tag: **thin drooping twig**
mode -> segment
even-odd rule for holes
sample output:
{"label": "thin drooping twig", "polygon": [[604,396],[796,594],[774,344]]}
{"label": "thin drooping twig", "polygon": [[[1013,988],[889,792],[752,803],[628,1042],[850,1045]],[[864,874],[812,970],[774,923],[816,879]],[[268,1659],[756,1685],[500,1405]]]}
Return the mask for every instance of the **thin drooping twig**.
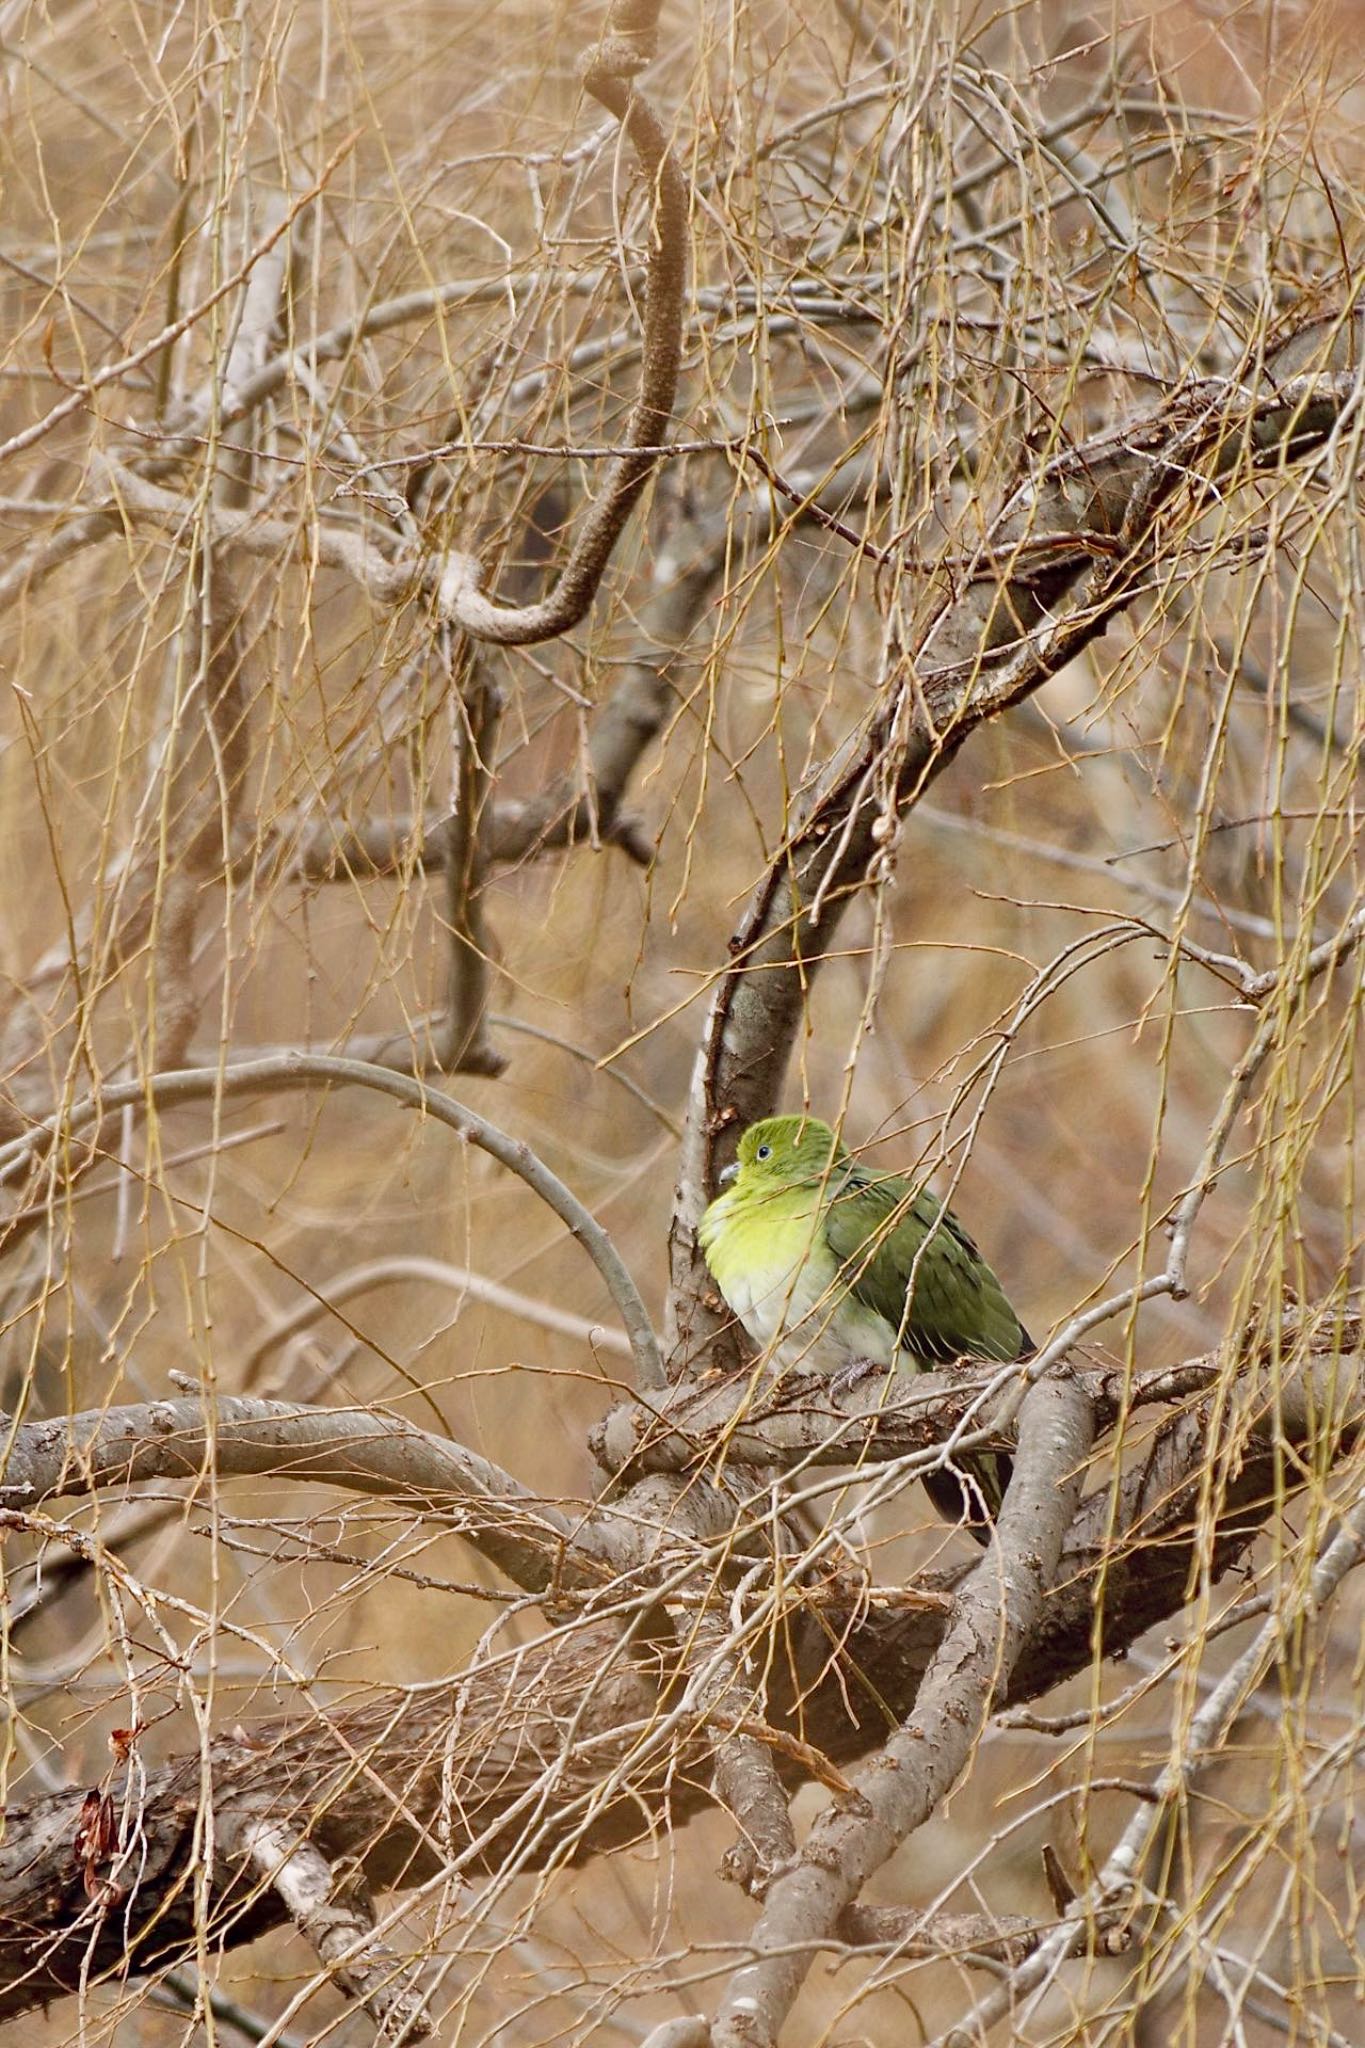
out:
{"label": "thin drooping twig", "polygon": [[[201,529],[192,538],[192,572],[182,629],[172,640],[167,778],[153,872],[133,881],[132,917],[138,918],[138,886],[152,896],[154,1059],[176,1067],[188,1056],[199,1009],[193,971],[196,936],[207,887],[230,869],[249,767],[248,698],[240,608],[232,582]],[[226,393],[260,366],[278,333],[289,266],[289,244],[283,232],[297,216],[297,210],[278,195],[266,207],[262,257],[246,277],[239,317],[222,367],[221,386]],[[251,434],[227,452],[213,483],[213,503],[228,510],[243,510],[250,500],[254,442]]]}
{"label": "thin drooping twig", "polygon": [[775,1875],[751,1940],[755,1960],[735,1972],[712,2031],[716,2048],[756,2048],[775,2043],[812,1958],[801,1945],[829,1934],[872,1872],[933,1812],[961,1773],[1039,1615],[1078,1500],[1094,1419],[1080,1387],[1064,1379],[1039,1383],[1024,1400],[1014,1472],[990,1546],[959,1594],[954,1615],[918,1690],[912,1714],[859,1773],[851,1801],[835,1803],[818,1818],[795,1863]]}
{"label": "thin drooping twig", "polygon": [[[159,823],[150,850],[132,853],[112,884],[116,913],[101,945],[86,928],[67,970],[76,981],[98,986],[115,965],[132,960],[146,942],[151,950],[152,1056],[174,1066],[187,1056],[200,1006],[192,977],[196,935],[209,886],[228,872],[241,824],[249,756],[241,610],[230,576],[213,549],[211,513],[180,500],[178,521],[186,536],[190,568],[179,626],[167,654],[166,729],[147,800]],[[278,331],[290,254],[284,230],[298,218],[299,208],[278,197],[267,209],[264,233],[255,255],[234,281],[245,286],[235,331],[215,387],[224,393],[259,366]],[[241,510],[250,495],[251,443],[232,449],[213,483],[212,504],[229,512]],[[5,1063],[12,1072],[34,1055],[39,1017],[14,1019],[6,1034]]]}
{"label": "thin drooping twig", "polygon": [[121,358],[104,366],[78,385],[45,415],[0,445],[0,463],[31,446],[87,404],[97,392],[118,381],[165,350],[205,319],[209,312],[244,284],[257,264],[268,256],[296,218],[324,191],[336,169],[350,153],[357,138],[351,134],[336,148],[319,176],[308,189],[294,199],[280,217],[274,221],[237,270],[187,312],[165,326],[156,336]]}
{"label": "thin drooping twig", "polygon": [[[654,856],[653,842],[641,821],[624,807],[630,781],[679,700],[675,678],[713,590],[727,567],[772,542],[782,524],[772,493],[765,490],[696,514],[683,503],[670,508],[670,522],[651,558],[649,592],[640,608],[638,634],[620,680],[595,716],[589,733],[583,777],[559,776],[548,788],[525,800],[493,795],[486,822],[485,859],[490,866],[515,865],[549,850],[586,841],[616,845],[643,865]],[[426,871],[442,868],[447,856],[448,818],[434,814],[425,820],[365,818],[340,830],[328,820],[310,827],[289,853],[297,872],[306,880],[325,881],[390,873],[411,863]],[[860,457],[829,472],[798,472],[794,479],[803,503],[788,523],[793,531],[830,504],[844,507],[867,496],[872,465]]]}
{"label": "thin drooping twig", "polygon": [[[163,802],[166,821],[151,867],[139,884],[149,894],[154,988],[154,1058],[177,1067],[189,1052],[200,1009],[193,970],[196,935],[208,887],[229,869],[249,762],[246,693],[238,600],[222,568],[201,547],[196,554],[196,596],[187,630],[177,638],[186,659],[174,681],[170,770]],[[129,906],[135,920],[139,909],[135,899]]]}
{"label": "thin drooping twig", "polygon": [[[152,898],[153,1061],[174,1068],[188,1056],[200,1007],[194,980],[195,941],[209,885],[231,870],[250,762],[248,706],[240,607],[232,582],[204,530],[191,528],[191,579],[181,629],[172,639],[167,772],[160,831],[149,873],[132,877],[131,917],[139,918],[138,888]],[[260,367],[279,331],[290,251],[283,231],[297,217],[297,209],[278,195],[266,207],[262,258],[246,277],[240,312],[219,380],[225,393]],[[243,511],[250,501],[254,454],[251,433],[228,451],[213,481],[212,503],[222,509]]]}

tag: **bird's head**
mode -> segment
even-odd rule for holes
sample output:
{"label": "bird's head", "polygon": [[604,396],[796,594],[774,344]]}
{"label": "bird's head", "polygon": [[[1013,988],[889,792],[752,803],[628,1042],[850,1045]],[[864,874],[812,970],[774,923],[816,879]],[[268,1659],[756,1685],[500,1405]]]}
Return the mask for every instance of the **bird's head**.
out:
{"label": "bird's head", "polygon": [[736,1161],[719,1175],[722,1186],[737,1182],[742,1188],[757,1190],[765,1186],[788,1186],[795,1182],[820,1181],[846,1154],[830,1125],[810,1116],[787,1115],[763,1119],[749,1126],[741,1136]]}

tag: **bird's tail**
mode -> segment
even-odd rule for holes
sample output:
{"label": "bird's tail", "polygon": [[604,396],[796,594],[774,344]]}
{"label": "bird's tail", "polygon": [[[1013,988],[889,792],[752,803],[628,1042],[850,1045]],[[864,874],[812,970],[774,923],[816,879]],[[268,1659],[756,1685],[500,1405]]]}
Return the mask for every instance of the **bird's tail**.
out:
{"label": "bird's tail", "polygon": [[925,1490],[937,1511],[947,1520],[964,1526],[983,1545],[989,1542],[991,1528],[997,1518],[1012,1471],[1012,1461],[1006,1452],[974,1452],[924,1477]]}

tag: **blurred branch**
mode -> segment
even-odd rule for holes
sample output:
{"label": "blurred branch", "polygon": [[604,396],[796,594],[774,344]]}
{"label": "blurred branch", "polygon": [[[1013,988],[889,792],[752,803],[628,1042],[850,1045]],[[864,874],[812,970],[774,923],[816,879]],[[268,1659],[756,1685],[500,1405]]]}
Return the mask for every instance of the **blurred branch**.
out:
{"label": "blurred branch", "polygon": [[207,2008],[218,2026],[230,2028],[252,2043],[260,2043],[269,2035],[271,2048],[305,2048],[302,2037],[280,2032],[263,2017],[205,1983],[188,1968],[183,1971],[168,1971],[158,1979],[152,1995],[155,2003],[164,2003],[177,2013],[195,2012],[201,2004]]}
{"label": "blurred branch", "polygon": [[441,580],[444,616],[475,640],[522,646],[561,636],[584,619],[623,527],[654,465],[672,416],[680,366],[688,219],[688,192],[656,114],[630,82],[655,56],[659,0],[612,0],[605,32],[583,67],[584,86],[618,121],[633,146],[654,199],[653,237],[647,268],[640,390],[625,431],[626,452],[609,465],[598,497],[582,517],[573,545],[548,597],[522,608],[501,607],[481,594],[482,568],[472,557],[449,556]]}
{"label": "blurred branch", "polygon": [[449,695],[454,717],[455,803],[446,825],[443,863],[446,886],[445,913],[450,951],[447,985],[447,1009],[436,1039],[436,1061],[442,1070],[496,1077],[508,1064],[490,1036],[487,1011],[490,964],[489,937],[483,911],[495,757],[502,699],[475,649],[462,641],[456,654],[449,629],[442,628],[439,638],[452,673]]}
{"label": "blurred branch", "polygon": [[[678,702],[674,679],[716,583],[730,566],[789,532],[867,500],[877,476],[872,461],[858,456],[797,474],[791,481],[800,501],[794,513],[784,520],[771,491],[752,491],[693,513],[680,504],[654,551],[635,644],[620,680],[603,704],[589,731],[585,774],[556,778],[537,796],[526,801],[494,796],[489,810],[485,856],[491,865],[512,865],[558,847],[583,843],[619,845],[636,862],[647,865],[655,853],[646,826],[623,806],[633,773]],[[448,818],[437,815],[418,820],[402,816],[387,820],[365,819],[339,826],[328,819],[310,825],[289,852],[295,871],[305,880],[328,881],[393,873],[411,864],[432,872],[446,863]]]}
{"label": "blurred branch", "polygon": [[1297,1639],[1311,1617],[1323,1610],[1346,1578],[1365,1558],[1365,1500],[1358,1491],[1339,1531],[1319,1558],[1306,1582],[1285,1589],[1273,1613],[1176,1737],[1176,1749],[1086,1892],[1068,1910],[1065,1921],[1013,1967],[1005,1980],[957,2025],[936,2039],[931,2048],[954,2048],[961,2039],[982,2037],[994,2022],[1017,2009],[1019,1998],[1045,1988],[1072,1949],[1077,1932],[1132,1888],[1145,1856],[1174,1803],[1183,1799],[1219,1751],[1248,1694],[1278,1654]]}
{"label": "blurred branch", "polygon": [[[155,869],[142,884],[151,896],[154,1058],[176,1067],[188,1054],[200,1010],[193,971],[195,939],[206,888],[228,871],[249,765],[247,706],[237,598],[224,572],[202,548],[197,550],[189,622],[178,643],[185,657],[175,676],[169,743],[171,761],[164,801],[166,828],[154,855]],[[137,918],[135,880],[132,913]]]}
{"label": "blurred branch", "polygon": [[289,204],[258,241],[238,269],[186,313],[170,323],[141,347],[104,367],[76,385],[67,396],[42,417],[0,445],[0,463],[29,448],[73,414],[87,406],[97,392],[118,381],[157,356],[198,325],[220,303],[238,290],[258,263],[268,256],[299,215],[324,191],[333,174],[353,148],[358,137],[350,135],[335,149],[317,180]]}
{"label": "blurred branch", "polygon": [[628,1339],[621,1333],[507,1287],[467,1267],[418,1254],[396,1254],[364,1263],[328,1277],[312,1295],[268,1325],[241,1363],[240,1374],[242,1388],[250,1389],[267,1358],[282,1344],[334,1310],[333,1306],[379,1286],[408,1281],[425,1282],[449,1288],[461,1295],[613,1356],[632,1356]]}

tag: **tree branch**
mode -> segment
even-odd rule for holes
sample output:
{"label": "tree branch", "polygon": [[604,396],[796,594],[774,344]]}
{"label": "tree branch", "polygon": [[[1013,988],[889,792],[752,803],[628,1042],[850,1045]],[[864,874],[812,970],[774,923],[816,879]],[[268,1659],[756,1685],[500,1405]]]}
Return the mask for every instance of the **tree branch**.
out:
{"label": "tree branch", "polygon": [[311,1844],[284,1825],[267,1817],[254,1817],[235,1826],[235,1850],[245,1855],[253,1871],[276,1891],[284,1907],[339,1988],[363,2005],[375,2022],[379,2041],[396,2043],[425,2039],[433,2029],[413,1965],[401,1963],[376,1940],[374,1913],[364,1881],[358,1872],[336,1872]]}
{"label": "tree branch", "polygon": [[[169,1399],[13,1426],[0,1487],[0,1510],[19,1513],[55,1497],[93,1494],[155,1479],[264,1475],[282,1481],[312,1481],[420,1506],[455,1518],[460,1534],[523,1589],[541,1592],[560,1576],[568,1547],[582,1547],[585,1565],[594,1544],[565,1511],[541,1500],[504,1470],[452,1440],[439,1438],[397,1417],[370,1409],[319,1409],[262,1399],[226,1395],[207,1405],[198,1398]],[[624,1562],[619,1554],[601,1560],[604,1571]]]}
{"label": "tree branch", "polygon": [[56,1135],[72,1136],[124,1107],[155,1103],[158,1107],[305,1087],[317,1082],[353,1085],[372,1089],[428,1114],[492,1156],[527,1183],[556,1214],[593,1260],[622,1316],[642,1387],[660,1387],[664,1382],[657,1344],[644,1303],[608,1234],[565,1185],[528,1148],[452,1098],[414,1078],[371,1063],[312,1053],[289,1052],[248,1061],[149,1075],[142,1080],[112,1085],[73,1104],[66,1113],[33,1126],[23,1137],[0,1147],[0,1183],[11,1179]]}
{"label": "tree branch", "polygon": [[657,116],[630,82],[655,54],[659,0],[613,0],[605,32],[582,69],[585,88],[618,120],[635,151],[654,198],[653,238],[647,268],[640,390],[625,432],[626,451],[609,465],[599,497],[583,517],[568,558],[547,598],[522,608],[501,607],[480,593],[481,567],[472,557],[448,556],[440,590],[444,615],[473,639],[505,645],[528,645],[564,635],[584,619],[623,527],[655,463],[671,421],[679,372],[685,283],[688,193]]}
{"label": "tree branch", "polygon": [[716,2048],[759,2048],[775,2042],[812,1960],[808,1944],[829,1934],[874,1870],[934,1811],[965,1768],[980,1733],[1041,1612],[1079,1493],[1093,1433],[1093,1416],[1081,1388],[1064,1379],[1042,1382],[1029,1392],[1021,1409],[1017,1459],[992,1541],[959,1594],[954,1613],[916,1692],[913,1713],[858,1774],[851,1799],[837,1800],[818,1817],[795,1863],[775,1875],[750,1942],[756,1959],[735,1972],[712,2033]]}
{"label": "tree branch", "polygon": [[[675,1825],[707,1803],[717,1747],[726,1734],[703,1715],[659,1712],[682,1677],[657,1634],[632,1652],[617,1620],[570,1622],[511,1656],[475,1666],[447,1690],[383,1691],[364,1709],[259,1726],[249,1743],[220,1739],[208,1756],[217,1806],[252,1795],[310,1820],[308,1837],[331,1862],[354,1855],[374,1887],[415,1885],[434,1871],[526,1870],[611,1849],[649,1825]],[[1287,1333],[1275,1374],[1251,1375],[1242,1407],[1220,1393],[1164,1424],[1136,1468],[1083,1503],[1066,1537],[1054,1585],[997,1704],[1027,1702],[1092,1664],[1096,1640],[1111,1655],[1184,1607],[1195,1562],[1215,1580],[1242,1557],[1260,1527],[1308,1477],[1291,1446],[1311,1441],[1316,1463],[1350,1450],[1361,1425],[1365,1360],[1352,1322],[1327,1312]],[[195,1950],[192,1862],[205,1761],[197,1745],[183,1758],[148,1771],[135,1822],[141,1831],[139,1887],[114,1913],[91,1905],[70,1854],[84,1794],[77,1788],[11,1808],[0,1854],[0,2018],[11,2017],[107,1971],[152,1970]],[[815,1602],[794,1586],[769,1684],[772,1724],[801,1738],[776,1758],[784,1779],[795,1781],[817,1749],[838,1767],[875,1749],[891,1713],[907,1723],[947,1625],[937,1593],[951,1591],[960,1573],[925,1574],[922,1601],[867,1605],[861,1590]],[[237,1946],[285,1917],[277,1895],[234,1890],[234,1865],[214,1869],[210,1939]],[[641,1535],[680,1528],[677,1490],[637,1506]],[[1203,1501],[1208,1473],[1223,1461],[1230,1473],[1212,1519]],[[704,1490],[689,1484],[682,1500],[704,1505]],[[647,1585],[633,1604],[640,1613],[656,1595]]]}

